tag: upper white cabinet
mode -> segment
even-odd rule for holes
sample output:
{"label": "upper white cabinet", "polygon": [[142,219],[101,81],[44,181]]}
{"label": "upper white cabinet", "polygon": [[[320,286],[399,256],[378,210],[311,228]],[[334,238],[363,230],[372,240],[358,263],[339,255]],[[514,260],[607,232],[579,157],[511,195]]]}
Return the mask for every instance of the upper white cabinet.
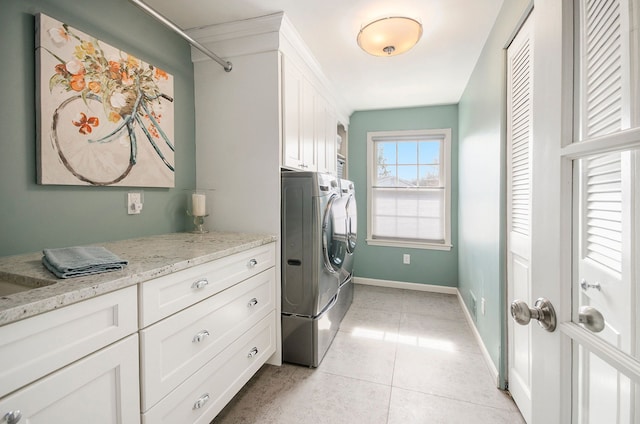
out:
{"label": "upper white cabinet", "polygon": [[311,171],[317,170],[316,153],[314,135],[314,102],[315,94],[312,87],[299,68],[290,60],[283,56],[282,61],[282,73],[281,71],[283,138],[282,142],[283,150],[282,166]]}
{"label": "upper white cabinet", "polygon": [[[339,101],[334,90],[310,52],[284,14],[280,13],[263,17],[190,30],[190,35],[210,49],[233,63],[233,70],[228,73],[197,50],[192,50],[196,80],[196,140],[199,158],[204,163],[197,162],[198,185],[204,187],[214,185],[218,174],[205,160],[213,160],[214,155],[220,155],[234,166],[238,165],[235,159],[246,153],[246,146],[260,147],[267,145],[279,152],[278,175],[281,167],[287,169],[336,173],[337,148],[336,144],[338,121],[347,126],[349,112]],[[244,120],[239,123],[237,118],[225,119],[230,114]],[[221,164],[228,176],[228,166]],[[278,133],[272,132],[276,124]]]}
{"label": "upper white cabinet", "polygon": [[289,56],[282,54],[282,104],[283,134],[282,138],[283,154],[282,163],[283,167],[307,171],[316,171],[336,174],[336,150],[337,121],[335,109],[326,99],[322,92],[313,85],[311,77],[300,69]]}

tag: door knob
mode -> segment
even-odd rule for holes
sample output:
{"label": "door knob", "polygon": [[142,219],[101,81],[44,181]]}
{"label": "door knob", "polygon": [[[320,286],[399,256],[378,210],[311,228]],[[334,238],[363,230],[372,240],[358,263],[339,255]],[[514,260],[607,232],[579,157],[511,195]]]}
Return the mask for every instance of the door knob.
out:
{"label": "door knob", "polygon": [[578,318],[578,322],[584,326],[587,329],[595,333],[600,332],[604,329],[605,325],[605,320],[601,312],[599,312],[596,308],[589,306],[583,306],[579,308]]}
{"label": "door knob", "polygon": [[511,305],[511,314],[514,321],[521,325],[527,325],[533,319],[537,320],[540,326],[547,331],[552,332],[556,329],[556,316],[555,311],[550,301],[544,298],[539,298],[532,309],[527,304],[527,303],[521,300],[515,300]]}

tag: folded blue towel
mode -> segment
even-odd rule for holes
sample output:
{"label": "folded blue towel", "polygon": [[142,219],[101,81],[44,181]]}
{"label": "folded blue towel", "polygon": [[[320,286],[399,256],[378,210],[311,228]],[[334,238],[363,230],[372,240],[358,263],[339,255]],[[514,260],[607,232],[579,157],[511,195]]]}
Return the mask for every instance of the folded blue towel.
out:
{"label": "folded blue towel", "polygon": [[46,268],[60,278],[67,278],[95,274],[123,269],[129,262],[122,259],[105,248],[98,246],[90,246],[84,247],[80,247],[74,247],[51,249],[44,249],[42,261]]}

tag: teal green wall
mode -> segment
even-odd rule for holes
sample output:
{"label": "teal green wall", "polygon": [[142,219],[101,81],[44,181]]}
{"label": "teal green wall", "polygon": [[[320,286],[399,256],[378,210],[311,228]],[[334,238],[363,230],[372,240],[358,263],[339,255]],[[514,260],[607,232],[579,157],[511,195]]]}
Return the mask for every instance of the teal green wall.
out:
{"label": "teal green wall", "polygon": [[[358,237],[359,243],[353,272],[356,277],[456,287],[458,280],[458,254],[457,243],[458,231],[456,218],[458,210],[457,178],[458,134],[458,105],[439,106],[355,112],[350,118],[348,141],[348,177],[355,182],[358,208]],[[377,131],[433,129],[452,128],[452,239],[453,249],[448,251],[372,246],[367,245],[365,240],[367,232],[366,154],[367,132]],[[403,265],[402,258],[404,253],[411,254],[411,264]]]}
{"label": "teal green wall", "polygon": [[[504,184],[505,162],[505,57],[505,47],[531,0],[510,0],[505,2],[470,79],[459,104],[459,239],[459,289],[467,307],[471,310],[471,292],[475,295],[477,302],[477,313],[476,326],[496,367],[504,378],[505,354],[506,314],[504,254],[505,244],[505,188]],[[480,300],[483,296],[486,301],[486,312],[483,316],[480,311]]]}
{"label": "teal green wall", "polygon": [[[46,247],[57,247],[98,242],[185,230],[186,225],[183,210],[186,200],[186,189],[195,188],[195,141],[193,68],[187,43],[126,0],[0,0],[0,54],[3,75],[0,82],[0,256],[40,250]],[[125,205],[127,188],[103,187],[46,186],[36,184],[35,57],[34,15],[40,11],[165,70],[174,75],[175,115],[175,189],[144,189],[144,209],[140,215],[127,215]]]}

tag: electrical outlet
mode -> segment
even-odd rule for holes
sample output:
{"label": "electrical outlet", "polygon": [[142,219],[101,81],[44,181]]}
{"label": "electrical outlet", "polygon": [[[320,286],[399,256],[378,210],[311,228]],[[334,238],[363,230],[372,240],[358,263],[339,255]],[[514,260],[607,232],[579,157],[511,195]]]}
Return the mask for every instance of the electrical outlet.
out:
{"label": "electrical outlet", "polygon": [[138,192],[131,192],[127,194],[127,210],[128,214],[140,214],[143,206],[143,202],[142,193]]}
{"label": "electrical outlet", "polygon": [[403,254],[403,264],[410,264],[410,254]]}
{"label": "electrical outlet", "polygon": [[486,301],[484,297],[482,297],[481,300],[481,314],[484,315],[485,315],[486,309]]}

